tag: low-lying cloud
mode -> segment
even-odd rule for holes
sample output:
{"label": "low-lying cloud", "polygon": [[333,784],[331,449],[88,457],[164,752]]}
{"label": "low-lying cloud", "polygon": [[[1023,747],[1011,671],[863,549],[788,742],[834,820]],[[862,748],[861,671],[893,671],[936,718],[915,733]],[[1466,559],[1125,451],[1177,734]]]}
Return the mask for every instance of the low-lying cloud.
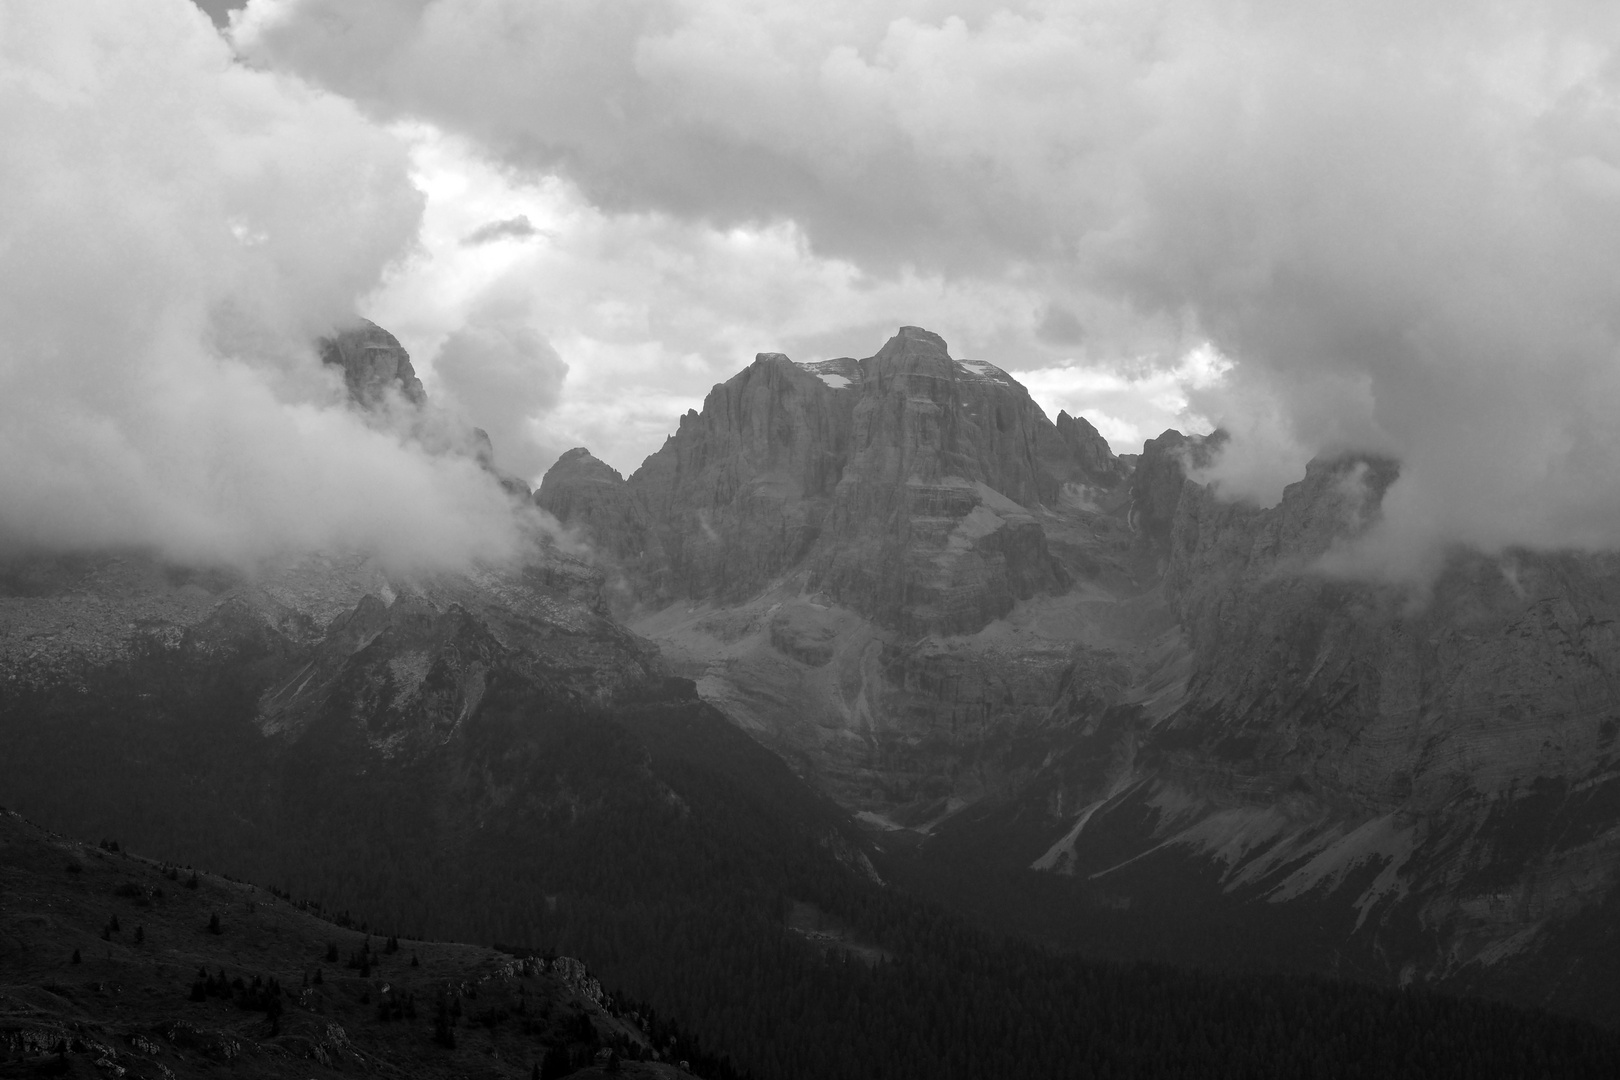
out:
{"label": "low-lying cloud", "polygon": [[1033,297],[1027,339],[1173,363],[1193,343],[1206,339],[1236,364],[1227,394],[1194,405],[1235,434],[1215,472],[1230,492],[1266,502],[1287,474],[1275,457],[1361,449],[1400,456],[1406,468],[1385,504],[1390,552],[1466,541],[1488,547],[1620,546],[1620,319],[1620,9],[1571,0],[1541,4],[1198,0],[1175,3],[733,3],[717,0],[529,4],[520,0],[254,0],[235,24],[234,41],[253,61],[307,74],[385,117],[419,116],[470,138],[515,169],[566,175],[599,207],[714,223],[793,221],[817,252],[846,258],[869,274],[918,271],[1014,283]]}
{"label": "low-lying cloud", "polygon": [[287,76],[243,68],[203,13],[186,0],[65,0],[43,3],[0,2],[0,343],[0,548],[145,547],[181,560],[240,561],[313,548],[363,548],[405,565],[441,565],[508,553],[515,541],[509,504],[486,474],[464,456],[429,453],[386,425],[368,424],[347,405],[341,381],[315,354],[316,337],[355,318],[356,303],[413,244],[422,207],[401,144],[341,98]]}
{"label": "low-lying cloud", "polygon": [[555,407],[568,368],[545,338],[531,326],[527,305],[518,299],[497,293],[472,311],[465,324],[446,339],[433,362],[439,385],[465,417],[475,417],[491,438],[495,460],[502,469],[529,480],[539,477],[565,447],[553,445],[544,435],[539,420]]}

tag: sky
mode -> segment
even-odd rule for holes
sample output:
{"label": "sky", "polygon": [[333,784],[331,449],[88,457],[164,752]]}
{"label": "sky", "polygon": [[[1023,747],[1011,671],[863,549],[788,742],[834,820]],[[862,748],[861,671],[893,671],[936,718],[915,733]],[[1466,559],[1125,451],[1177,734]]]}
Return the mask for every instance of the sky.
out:
{"label": "sky", "polygon": [[[381,454],[375,473],[331,480],[366,489],[398,465],[424,508],[445,505],[456,466],[335,410],[296,342],[346,311],[366,315],[402,338],[440,409],[491,432],[502,467],[535,480],[563,449],[580,444],[629,473],[709,391],[763,350],[805,359],[871,354],[903,323],[935,329],[958,357],[990,360],[1021,379],[1045,408],[1088,416],[1122,453],[1168,426],[1233,434],[1205,478],[1225,497],[1269,506],[1315,454],[1382,452],[1404,462],[1380,522],[1341,563],[1357,574],[1419,574],[1450,546],[1620,547],[1620,9],[1588,2],[1241,0],[819,0],[256,0],[201,9],[185,0],[0,0],[2,132],[27,151],[0,165],[9,223],[28,243],[0,247],[0,259],[61,269],[14,293],[13,349],[40,399],[153,470],[184,455],[172,442],[224,436],[167,423],[153,384],[133,392],[119,381],[216,379],[264,398],[264,437],[314,416]],[[243,531],[217,493],[231,484],[203,475],[167,496],[224,532]],[[57,449],[59,427],[22,415],[6,418],[13,447]],[[87,331],[39,299],[57,284],[86,311],[112,308]],[[145,491],[141,475],[100,475],[83,450],[81,488]],[[96,377],[121,362],[117,399]],[[128,365],[131,340],[162,363]]]}

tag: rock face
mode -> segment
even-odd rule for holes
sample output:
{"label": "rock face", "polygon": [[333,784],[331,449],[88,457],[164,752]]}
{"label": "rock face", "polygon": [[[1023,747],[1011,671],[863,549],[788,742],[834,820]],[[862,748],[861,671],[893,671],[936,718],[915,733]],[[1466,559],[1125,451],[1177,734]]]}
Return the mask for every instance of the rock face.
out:
{"label": "rock face", "polygon": [[1082,417],[1073,417],[1065,411],[1060,411],[1055,421],[1055,429],[1073,463],[1074,480],[1107,488],[1117,486],[1130,475],[1131,468],[1113,453],[1108,443],[1090,422]]}
{"label": "rock face", "polygon": [[595,548],[599,563],[609,568],[614,595],[627,602],[663,594],[668,573],[668,562],[657,535],[650,529],[645,511],[634,499],[621,474],[582,448],[574,448],[563,454],[546,475],[534,496],[536,504],[582,534]]}
{"label": "rock face", "polygon": [[849,448],[852,394],[838,390],[779,354],[760,354],[746,370],[710,392],[700,413],[688,412],[674,435],[627,481],[667,559],[670,595],[743,599],[804,558],[821,536]]}
{"label": "rock face", "polygon": [[1036,513],[1056,501],[1061,483],[1036,452],[1044,433],[1050,443],[1056,432],[1020,386],[989,363],[953,361],[942,339],[919,328],[905,327],[861,367],[863,376],[853,409],[848,461],[835,489],[829,522],[830,542],[817,554],[814,580],[831,596],[906,632],[971,632],[1011,610],[1016,600],[1064,589],[1068,577],[1049,552]]}
{"label": "rock face", "polygon": [[584,501],[574,492],[586,483],[577,456],[565,456],[542,486],[539,504],[566,522],[581,524],[615,560],[629,559],[642,596],[657,601],[680,597],[740,603],[787,574],[884,626],[911,633],[976,631],[1026,598],[1065,591],[1071,574],[1049,549],[1042,516],[1074,484],[1118,488],[1126,471],[1090,426],[1067,417],[1061,429],[1047,420],[1022,386],[989,363],[953,360],[942,338],[920,328],[904,327],[877,354],[864,360],[838,359],[804,367],[771,352],[710,393],[701,412],[687,413],[673,437],[623,484],[625,495],[598,469]]}
{"label": "rock face", "polygon": [[736,720],[853,809],[918,824],[1018,784],[1032,764],[1009,758],[1009,735],[1042,727],[1061,689],[1116,696],[1143,660],[1153,616],[1113,610],[1146,588],[1135,567],[1142,557],[1128,527],[1130,471],[1087,422],[1064,415],[1053,425],[1016,381],[991,363],[955,360],[937,334],[905,326],[872,357],[800,365],[779,354],[763,354],[681,420],[679,430],[627,481],[580,449],[563,456],[540,487],[539,505],[585,532],[611,574],[622,574],[641,603],[631,625],[662,644],[667,658]]}
{"label": "rock face", "polygon": [[361,320],[359,325],[342,330],[318,343],[322,362],[341,368],[351,399],[364,408],[380,407],[390,391],[396,392],[413,405],[420,406],[426,403],[425,391],[413,368],[408,354],[392,334],[368,320]]}

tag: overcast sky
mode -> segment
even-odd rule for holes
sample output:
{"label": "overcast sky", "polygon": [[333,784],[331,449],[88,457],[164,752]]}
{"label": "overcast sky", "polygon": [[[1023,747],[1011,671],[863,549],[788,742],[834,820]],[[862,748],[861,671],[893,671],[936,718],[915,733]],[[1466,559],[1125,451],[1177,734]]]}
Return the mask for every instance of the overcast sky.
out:
{"label": "overcast sky", "polygon": [[[535,479],[562,449],[582,443],[628,473],[710,389],[764,350],[804,359],[870,354],[902,323],[939,331],[959,357],[989,360],[1017,374],[1045,407],[1085,414],[1125,453],[1166,426],[1231,429],[1231,449],[1209,477],[1229,496],[1268,504],[1316,452],[1381,450],[1406,462],[1374,560],[1415,559],[1454,543],[1603,546],[1620,543],[1620,80],[1620,6],[1567,0],[1531,3],[1284,0],[1088,0],[1032,2],[821,0],[266,0],[210,6],[220,29],[184,0],[0,0],[8,154],[0,178],[36,199],[5,209],[64,265],[105,254],[109,235],[149,239],[147,285],[190,312],[199,366],[230,360],[282,403],[313,401],[290,341],[338,311],[359,311],[395,331],[411,350],[436,401],[490,430],[504,465]],[[109,419],[84,388],[90,371],[38,383],[87,426]],[[108,325],[157,339],[131,300]],[[201,238],[187,251],[155,230],[171,218]],[[72,110],[87,109],[81,140],[57,129]],[[66,214],[63,189],[104,201]]]}
{"label": "overcast sky", "polygon": [[[1097,208],[1084,193],[1117,133],[1121,66],[1151,45],[1152,24],[1110,26],[1091,15],[966,5],[591,3],[252,3],[226,30],[248,64],[297,74],[355,101],[406,142],[426,201],[421,251],[366,305],[423,359],[430,388],[457,395],[493,433],[507,465],[534,476],[565,448],[583,443],[627,474],[664,441],[679,415],[764,350],[803,360],[870,355],[903,323],[941,332],[959,357],[989,359],[1024,377],[1043,405],[1085,413],[1126,453],[1168,426],[1208,428],[1185,395],[1217,377],[1179,312],[1138,310],[1135,298],[1081,286],[1074,274]],[[472,385],[481,354],[475,341],[502,352],[505,377]],[[490,325],[532,329],[527,365]]]}

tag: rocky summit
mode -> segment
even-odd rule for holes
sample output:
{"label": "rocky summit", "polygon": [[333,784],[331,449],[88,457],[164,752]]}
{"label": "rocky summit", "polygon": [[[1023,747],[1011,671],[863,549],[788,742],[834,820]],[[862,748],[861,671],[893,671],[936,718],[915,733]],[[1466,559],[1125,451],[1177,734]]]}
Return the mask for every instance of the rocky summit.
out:
{"label": "rocky summit", "polygon": [[926,330],[906,326],[873,357],[800,365],[777,353],[763,353],[743,372],[711,391],[701,412],[689,412],[663,447],[626,481],[581,449],[566,454],[541,486],[539,505],[578,526],[619,566],[634,564],[638,598],[652,605],[678,599],[746,600],[786,575],[881,626],[910,634],[973,632],[1010,612],[1017,601],[1067,592],[1074,572],[1051,547],[1046,508],[1105,502],[1120,489],[1126,470],[1088,423],[1064,416],[1054,426],[1019,384],[990,363],[952,359],[943,340]]}
{"label": "rocky summit", "polygon": [[341,370],[350,396],[359,406],[373,408],[382,405],[389,393],[396,393],[411,405],[420,406],[426,402],[426,394],[406,351],[392,334],[368,320],[361,320],[357,324],[341,329],[317,343],[323,363]]}
{"label": "rocky summit", "polygon": [[1603,974],[1620,945],[1608,916],[1620,879],[1620,769],[1617,765],[1620,556],[1456,553],[1428,594],[1330,576],[1318,570],[1320,555],[1373,522],[1400,464],[1366,457],[1316,461],[1270,510],[1228,502],[1195,478],[1222,439],[1167,432],[1122,458],[1081,418],[1047,419],[1020,384],[990,362],[955,359],[937,334],[905,326],[871,357],[802,364],[770,352],[712,392],[627,480],[577,449],[541,485],[538,502],[589,541],[597,562],[623,582],[615,610],[730,717],[867,824],[907,874],[980,911],[1092,949],[1235,964],[1285,963],[1385,980],[1477,988],[1597,1015],[1620,1000],[1620,982]]}

